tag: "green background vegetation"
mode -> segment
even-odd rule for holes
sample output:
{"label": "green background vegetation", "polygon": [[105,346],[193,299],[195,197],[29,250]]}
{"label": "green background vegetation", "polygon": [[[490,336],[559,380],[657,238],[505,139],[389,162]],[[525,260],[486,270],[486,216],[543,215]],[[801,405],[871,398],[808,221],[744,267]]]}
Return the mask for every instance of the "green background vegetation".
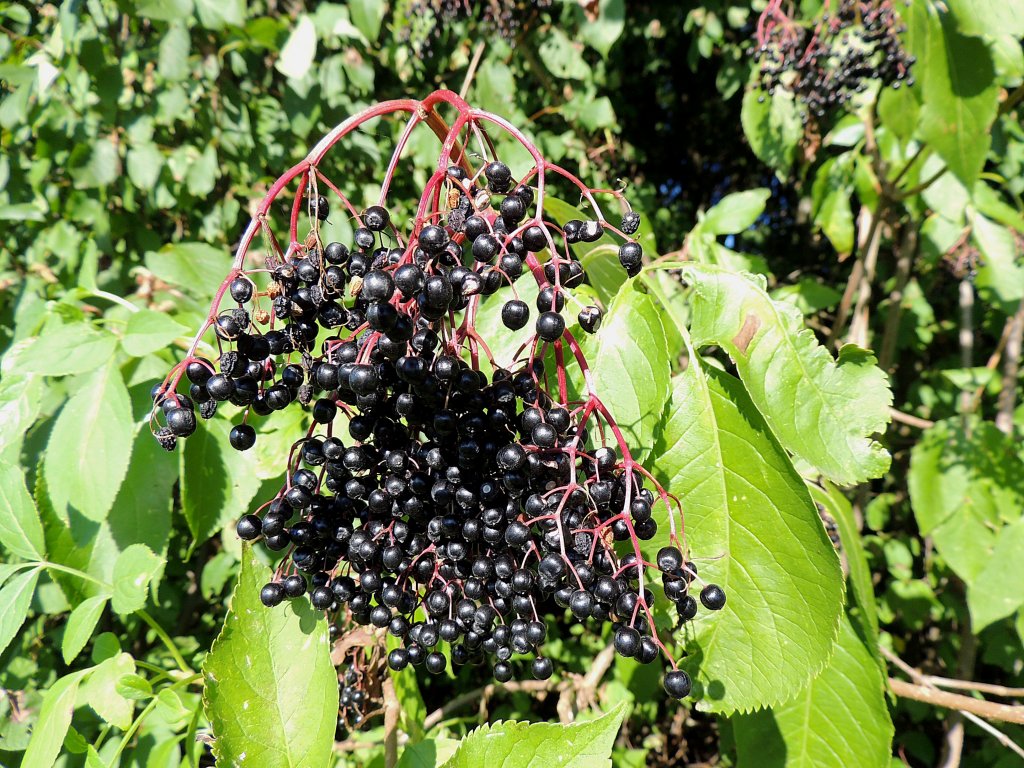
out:
{"label": "green background vegetation", "polygon": [[[246,4],[240,0],[69,0],[60,4],[0,4],[0,766],[163,766],[209,761],[207,743],[216,733],[226,754],[253,737],[233,717],[251,689],[300,709],[303,727],[294,733],[268,715],[257,726],[287,746],[283,765],[385,766],[382,720],[331,757],[330,669],[322,655],[280,680],[266,672],[310,631],[292,608],[224,634],[210,657],[233,591],[240,616],[266,564],[242,551],[233,530],[235,518],[274,493],[299,416],[269,418],[254,451],[238,455],[227,446],[228,419],[218,415],[174,454],[163,453],[146,429],[150,389],[180,357],[223,275],[253,203],[334,124],[376,101],[464,87],[471,104],[505,115],[557,161],[597,188],[623,184],[651,227],[644,240],[651,267],[625,285],[611,248],[586,255],[595,295],[610,309],[594,365],[613,411],[655,407],[631,435],[658,475],[683,501],[691,543],[730,592],[728,609],[681,638],[702,699],[694,710],[664,698],[656,671],[619,659],[596,681],[584,676],[609,639],[582,635],[559,618],[552,691],[482,691],[464,709],[438,714],[445,702],[488,683],[484,670],[464,669],[457,678],[395,674],[402,765],[535,765],[572,743],[584,745],[578,765],[671,766],[708,762],[745,766],[1019,766],[1022,726],[991,719],[1003,736],[914,697],[949,684],[920,674],[1008,687],[959,692],[980,701],[1019,702],[1024,679],[1024,407],[1020,403],[1024,225],[1024,4],[1017,0],[918,0],[900,5],[904,45],[916,58],[913,87],[869,91],[842,109],[810,121],[784,88],[769,96],[754,89],[753,32],[764,2],[519,2],[512,40],[477,18],[446,22],[434,37],[424,0]],[[333,157],[330,173],[359,205],[374,196],[400,125],[381,121]],[[431,162],[426,142],[392,194],[412,206]],[[641,359],[663,364],[664,379],[632,380],[614,365]],[[748,354],[736,341],[747,312],[759,317],[764,335]],[[464,736],[486,719],[545,722],[494,727],[488,739]],[[234,654],[254,654],[249,675],[219,674]],[[793,8],[794,18],[811,24],[821,5],[807,0]]]}

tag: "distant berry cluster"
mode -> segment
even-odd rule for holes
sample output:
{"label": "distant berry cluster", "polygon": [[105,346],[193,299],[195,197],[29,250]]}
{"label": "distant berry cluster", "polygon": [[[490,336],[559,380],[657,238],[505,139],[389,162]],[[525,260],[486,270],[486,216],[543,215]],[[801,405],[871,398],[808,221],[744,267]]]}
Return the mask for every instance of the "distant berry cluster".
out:
{"label": "distant berry cluster", "polygon": [[552,5],[552,0],[407,0],[405,11],[407,23],[402,29],[402,37],[414,45],[419,53],[430,52],[433,43],[451,24],[463,20],[473,20],[475,28],[485,34],[496,34],[509,42],[517,35],[531,15]]}
{"label": "distant berry cluster", "polygon": [[912,86],[911,68],[915,60],[903,48],[899,37],[905,28],[893,6],[893,0],[840,0],[833,11],[826,1],[824,13],[811,29],[789,18],[781,9],[782,0],[771,0],[758,22],[756,54],[759,60],[761,87],[770,94],[780,87],[794,94],[814,117],[821,118],[835,108],[845,104],[875,81],[897,88],[904,82]]}
{"label": "distant berry cluster", "polygon": [[[642,223],[618,191],[594,190],[543,157],[516,129],[497,116],[471,108],[451,92],[437,92],[423,102],[387,102],[345,123],[272,188],[249,230],[192,351],[155,390],[154,434],[168,448],[197,429],[195,412],[208,419],[224,401],[242,409],[229,441],[242,452],[253,447],[260,418],[284,408],[307,408],[313,424],[294,438],[284,483],[275,497],[238,521],[237,533],[285,556],[260,596],[266,606],[303,598],[332,618],[332,637],[362,625],[402,640],[385,658],[392,670],[421,665],[436,675],[451,665],[486,664],[503,683],[524,672],[544,680],[555,670],[545,650],[547,618],[571,616],[599,633],[611,621],[616,651],[647,664],[664,654],[673,669],[665,677],[666,692],[679,699],[690,693],[690,678],[676,666],[655,627],[650,572],[660,572],[663,591],[681,622],[692,619],[700,607],[722,609],[726,595],[715,584],[694,588],[698,569],[687,560],[677,502],[636,461],[594,385],[585,356],[570,327],[597,333],[603,316],[598,305],[578,303],[572,292],[587,279],[573,246],[616,238],[620,265],[630,277],[642,270],[642,248],[634,237]],[[367,118],[409,111],[409,131],[426,121],[442,139],[441,153],[411,221],[401,225],[385,203],[404,141],[400,143],[376,204],[357,210],[317,166],[327,149]],[[503,290],[510,295],[498,300],[506,334],[532,326],[511,366],[498,365],[476,323],[482,300]],[[551,221],[543,205],[553,180],[567,181],[595,212],[590,220]],[[493,125],[524,144],[535,164],[519,177],[493,154]],[[297,180],[288,241],[282,250],[266,216],[275,198]],[[351,242],[322,242],[321,223],[341,211],[355,222]],[[257,233],[263,233],[267,251],[262,268],[242,268]],[[519,298],[514,285],[527,271],[539,288],[533,307]],[[605,217],[594,195],[610,194],[623,211],[614,224]],[[194,353],[207,331],[220,352],[215,362]],[[447,103],[457,110],[452,127],[440,124],[433,107]],[[640,545],[662,533],[655,563],[644,560]],[[464,147],[469,140],[489,148],[489,157],[474,161]],[[570,392],[573,368],[582,374],[584,393]],[[317,192],[327,186],[341,206]]]}

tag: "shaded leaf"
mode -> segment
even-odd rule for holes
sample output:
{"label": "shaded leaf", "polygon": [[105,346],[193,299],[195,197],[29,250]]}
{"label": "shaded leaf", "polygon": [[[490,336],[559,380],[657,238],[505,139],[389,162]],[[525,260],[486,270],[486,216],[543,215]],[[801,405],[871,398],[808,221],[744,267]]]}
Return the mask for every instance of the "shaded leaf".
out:
{"label": "shaded leaf", "polygon": [[757,157],[779,173],[787,171],[792,163],[796,147],[803,135],[803,129],[798,109],[791,95],[784,89],[777,89],[772,96],[757,88],[746,90],[742,101],[741,121],[744,133],[754,153]]}
{"label": "shaded leaf", "polygon": [[1015,522],[1002,528],[996,537],[988,563],[972,582],[968,592],[968,601],[972,622],[972,631],[979,633],[989,625],[1013,614],[1024,604],[1024,591],[1019,588],[1024,582],[1024,516]]}
{"label": "shaded leaf", "polygon": [[10,577],[0,590],[0,655],[5,651],[25,621],[39,576],[39,568],[33,568]]}
{"label": "shaded leaf", "polygon": [[21,762],[21,768],[52,768],[55,764],[70,725],[78,694],[80,683],[92,670],[92,668],[71,673],[58,680],[45,692],[31,740]]}

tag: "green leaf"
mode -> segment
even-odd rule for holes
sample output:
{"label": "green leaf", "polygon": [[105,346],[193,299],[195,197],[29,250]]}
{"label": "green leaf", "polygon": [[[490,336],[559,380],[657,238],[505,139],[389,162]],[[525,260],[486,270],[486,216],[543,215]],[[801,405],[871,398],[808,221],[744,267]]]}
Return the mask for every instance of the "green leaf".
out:
{"label": "green leaf", "polygon": [[0,543],[9,553],[28,560],[45,560],[45,541],[41,522],[34,502],[27,491],[23,471],[0,460],[0,532]]}
{"label": "green leaf", "polygon": [[118,614],[127,615],[143,608],[147,601],[147,590],[151,581],[164,563],[163,558],[159,557],[143,544],[135,544],[126,548],[117,559],[113,572],[113,584],[112,607]]}
{"label": "green leaf", "polygon": [[597,17],[592,20],[588,20],[580,29],[580,35],[585,42],[600,53],[602,57],[606,58],[614,44],[620,37],[625,27],[625,0],[599,0],[597,8]]}
{"label": "green leaf", "polygon": [[164,156],[153,142],[143,142],[129,149],[127,155],[127,171],[129,178],[138,189],[147,192],[154,188],[158,180],[164,164]]}
{"label": "green leaf", "polygon": [[271,610],[261,604],[258,593],[271,577],[271,571],[257,562],[249,545],[244,545],[240,577],[221,631],[204,663],[204,707],[215,734],[214,751],[219,764],[240,764],[244,761],[265,768],[323,768],[332,754],[338,703],[338,679],[330,659],[327,624],[305,600],[290,601]]}
{"label": "green leaf", "polygon": [[561,768],[610,768],[612,746],[626,713],[626,704],[620,704],[597,719],[565,725],[550,723],[532,723],[512,721],[501,721],[474,729],[463,739],[454,755],[444,764],[442,768],[479,768],[483,766],[514,766],[518,768],[547,768],[552,765]]}
{"label": "green leaf", "polygon": [[916,79],[920,81],[922,100],[917,132],[946,163],[953,174],[971,189],[981,171],[991,142],[990,129],[997,113],[999,89],[990,52],[983,40],[962,36],[954,30],[949,16],[939,14],[930,1],[911,4],[911,25],[917,30],[914,54],[917,58],[914,70]]}
{"label": "green leaf", "polygon": [[21,371],[51,376],[75,375],[90,372],[107,362],[114,353],[117,341],[112,334],[96,330],[84,323],[71,323],[47,330],[21,357]]}
{"label": "green leaf", "polygon": [[784,89],[777,89],[772,96],[759,89],[755,88],[746,90],[742,103],[741,121],[744,132],[752,150],[757,157],[779,173],[785,173],[792,164],[796,147],[804,134],[798,109],[791,95]]}
{"label": "green leaf", "polygon": [[979,288],[991,293],[1012,312],[1016,305],[1024,296],[1024,263],[1019,257],[1014,233],[1007,228],[995,223],[979,213],[974,213],[971,217],[972,228],[971,233],[972,240],[982,255],[982,263],[978,270],[976,284]]}
{"label": "green leaf", "polygon": [[192,549],[207,540],[212,534],[231,521],[240,517],[248,511],[248,506],[260,487],[260,482],[256,475],[257,466],[254,457],[237,451],[230,446],[229,438],[230,424],[221,419],[210,419],[187,440],[182,454],[181,489],[181,509],[193,538]]}
{"label": "green leaf", "polygon": [[883,677],[872,650],[867,647],[847,616],[842,622],[836,651],[827,667],[796,697],[769,710],[738,716],[732,720],[740,765],[755,765],[761,768],[847,768],[855,765],[861,768],[889,768],[892,741],[894,730],[887,707]]}
{"label": "green leaf", "polygon": [[227,26],[241,27],[245,24],[246,14],[246,0],[196,0],[196,11],[201,24],[207,29],[214,30],[219,30]]}
{"label": "green leaf", "polygon": [[94,372],[64,406],[56,420],[49,440],[44,462],[51,500],[59,513],[73,507],[90,520],[100,521],[105,518],[111,507],[127,471],[132,447],[133,427],[130,401],[121,373],[111,358],[105,366]]}
{"label": "green leaf", "polygon": [[560,27],[555,26],[548,29],[539,46],[538,57],[555,77],[576,80],[585,80],[590,77],[591,71],[583,56],[582,45],[573,42]]}
{"label": "green leaf", "polygon": [[912,508],[922,536],[930,536],[938,552],[954,572],[970,587],[991,561],[998,531],[1006,523],[1017,522],[1024,507],[1024,464],[1012,439],[1001,432],[992,423],[972,420],[965,426],[960,418],[938,422],[924,432],[911,452],[908,486]]}
{"label": "green leaf", "polygon": [[352,22],[369,43],[375,42],[379,35],[382,22],[387,10],[387,4],[378,0],[350,0],[348,6]]}
{"label": "green leaf", "polygon": [[998,36],[1007,34],[1017,37],[1024,36],[1024,12],[1018,4],[1004,0],[947,0],[947,4],[956,20],[959,31],[965,35],[976,36],[987,35]]}
{"label": "green leaf", "polygon": [[189,333],[189,329],[164,313],[142,308],[130,316],[121,343],[127,353],[135,357],[141,357],[168,347],[174,340]]}
{"label": "green leaf", "polygon": [[66,624],[61,647],[63,658],[66,664],[70,664],[80,653],[90,638],[105,608],[109,597],[105,595],[97,595],[86,599],[76,606],[69,616]]}
{"label": "green leaf", "polygon": [[705,231],[716,235],[733,234],[741,232],[751,227],[763,212],[771,192],[765,187],[727,195],[710,209],[705,215],[701,223],[701,228]]}
{"label": "green leaf", "polygon": [[81,165],[74,167],[71,171],[71,175],[74,180],[76,189],[89,189],[105,187],[111,185],[117,178],[120,171],[120,160],[117,149],[113,143],[106,138],[95,137],[91,147],[87,148],[87,160]]}
{"label": "green leaf", "polygon": [[[409,735],[411,743],[422,741],[424,734],[423,726],[427,711],[418,684],[415,669],[408,667],[399,672],[389,668],[388,673],[393,682],[396,697],[401,707],[402,719],[402,730]],[[395,648],[404,646],[402,641],[389,634],[387,638],[387,647],[389,651]]]}
{"label": "green leaf", "polygon": [[117,680],[116,687],[117,694],[127,699],[136,700],[144,700],[152,697],[153,691],[151,683],[143,677],[133,673],[124,675]]}
{"label": "green leaf", "polygon": [[841,253],[850,253],[854,246],[854,228],[853,215],[850,202],[853,191],[852,164],[853,153],[847,153],[837,158],[829,158],[817,171],[812,189],[812,197],[814,204],[812,212],[815,222],[830,241],[835,249]]}
{"label": "green leaf", "polygon": [[626,437],[635,459],[640,462],[649,454],[656,428],[669,395],[670,363],[666,334],[657,305],[641,288],[637,281],[630,281],[622,287],[606,313],[601,327],[587,345],[587,354],[596,391]]}
{"label": "green leaf", "polygon": [[436,768],[451,758],[458,748],[459,740],[445,738],[429,739],[407,746],[403,751],[395,768]]}
{"label": "green leaf", "polygon": [[161,76],[168,81],[177,82],[187,78],[190,72],[189,59],[191,42],[188,30],[181,22],[176,21],[171,24],[159,43],[158,70]]}
{"label": "green leaf", "polygon": [[194,296],[205,299],[211,298],[223,280],[231,262],[231,254],[224,250],[199,242],[185,242],[166,245],[158,251],[146,253],[145,265],[154,275]]}
{"label": "green leaf", "polygon": [[691,305],[691,327],[695,346],[718,344],[730,355],[754,403],[784,447],[815,467],[821,474],[844,486],[885,474],[891,460],[887,452],[872,436],[885,431],[892,399],[885,374],[877,367],[871,354],[850,344],[843,347],[836,361],[805,326],[798,310],[789,303],[773,301],[765,291],[763,280],[710,266],[693,264],[681,269],[684,280],[694,286]]}
{"label": "green leaf", "polygon": [[58,680],[45,692],[31,740],[21,762],[21,768],[51,768],[55,765],[72,719],[80,684],[84,677],[91,672],[92,668],[71,673]]}
{"label": "green leaf", "polygon": [[813,500],[825,509],[836,523],[839,531],[856,605],[866,621],[871,641],[877,642],[879,630],[876,601],[872,584],[872,579],[864,545],[851,504],[841,492],[826,482],[824,488],[808,483]]}
{"label": "green leaf", "polygon": [[[728,601],[723,611],[702,613],[692,622],[692,654],[683,661],[702,696],[699,708],[727,713],[776,704],[796,694],[827,661],[832,650],[843,601],[843,583],[839,561],[805,485],[737,379],[702,365],[699,358],[692,355],[689,367],[676,377],[666,420],[656,445],[654,468],[669,491],[679,497],[685,517],[685,534],[691,556],[699,563],[701,578],[724,588]],[[659,519],[659,532],[669,528]]]}
{"label": "green leaf", "polygon": [[134,706],[134,700],[126,698],[117,692],[118,681],[125,675],[134,674],[136,668],[134,658],[129,653],[120,653],[105,660],[96,666],[87,680],[81,685],[81,697],[104,721],[121,729],[126,729],[131,725]]}
{"label": "green leaf", "polygon": [[308,15],[304,14],[299,17],[295,26],[282,49],[275,66],[279,72],[289,78],[300,79],[310,70],[316,55],[317,42],[315,28],[312,21]]}
{"label": "green leaf", "polygon": [[39,576],[39,568],[33,568],[12,576],[0,590],[0,655],[4,652],[13,639],[24,622],[27,615]]}
{"label": "green leaf", "polygon": [[1012,615],[1024,604],[1024,591],[1019,588],[1024,582],[1024,516],[1015,522],[1001,529],[996,538],[988,563],[970,585],[967,598],[972,620],[972,631],[976,634],[995,622]]}
{"label": "green leaf", "polygon": [[142,0],[136,4],[135,12],[142,17],[163,21],[185,20],[190,16],[193,6],[192,0]]}

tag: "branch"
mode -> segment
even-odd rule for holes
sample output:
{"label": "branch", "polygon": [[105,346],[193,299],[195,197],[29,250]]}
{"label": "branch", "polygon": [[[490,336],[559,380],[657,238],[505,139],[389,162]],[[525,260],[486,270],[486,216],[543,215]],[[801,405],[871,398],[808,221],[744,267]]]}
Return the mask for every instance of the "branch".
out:
{"label": "branch", "polygon": [[1016,395],[1021,354],[1024,337],[1024,300],[1009,323],[1010,328],[1007,339],[1001,389],[998,400],[998,412],[995,419],[996,427],[1006,434],[1011,434],[1013,426],[1013,418],[1017,400]]}
{"label": "branch", "polygon": [[910,683],[896,678],[889,678],[890,689],[898,696],[944,708],[973,714],[990,719],[1019,724],[1024,724],[1024,706],[1007,705],[940,690],[934,687]]}
{"label": "branch", "polygon": [[385,768],[394,768],[398,760],[398,728],[401,709],[395,690],[393,681],[390,675],[387,675],[382,685],[384,700],[385,755]]}
{"label": "branch", "polygon": [[498,692],[503,691],[511,693],[520,691],[534,693],[546,691],[556,688],[550,681],[543,681],[529,680],[511,682],[503,684],[493,683],[457,696],[446,704],[429,714],[424,721],[423,728],[425,732],[430,730],[449,716],[454,712],[480,699],[489,698]]}

